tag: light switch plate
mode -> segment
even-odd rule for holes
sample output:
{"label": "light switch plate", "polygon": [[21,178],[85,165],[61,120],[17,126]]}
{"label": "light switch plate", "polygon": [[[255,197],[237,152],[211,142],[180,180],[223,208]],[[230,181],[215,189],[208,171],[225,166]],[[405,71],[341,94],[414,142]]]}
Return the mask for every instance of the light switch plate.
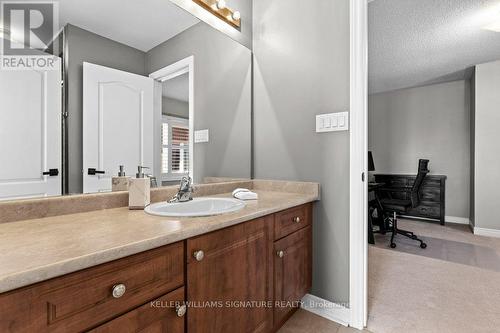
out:
{"label": "light switch plate", "polygon": [[317,133],[337,131],[345,131],[349,129],[349,112],[339,112],[337,113],[333,113],[316,115],[316,131]]}
{"label": "light switch plate", "polygon": [[203,130],[199,130],[194,132],[194,142],[197,143],[202,143],[209,142],[209,130],[207,129]]}

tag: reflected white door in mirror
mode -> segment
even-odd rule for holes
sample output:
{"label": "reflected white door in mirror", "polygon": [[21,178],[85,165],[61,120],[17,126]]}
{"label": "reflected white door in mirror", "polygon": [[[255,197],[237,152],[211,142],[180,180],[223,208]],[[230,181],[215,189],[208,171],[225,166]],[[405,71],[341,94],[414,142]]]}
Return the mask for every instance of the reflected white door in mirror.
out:
{"label": "reflected white door in mirror", "polygon": [[152,175],[155,171],[153,160],[153,129],[154,125],[153,92],[154,83],[152,79],[147,77],[84,62],[83,69],[83,192],[88,193],[112,191],[112,178],[118,171],[120,165],[124,166],[126,174],[133,175],[138,166],[148,167]]}
{"label": "reflected white door in mirror", "polygon": [[50,196],[60,195],[62,190],[61,179],[61,168],[62,164],[61,149],[61,61],[60,57],[54,57],[55,63],[54,69],[46,70],[1,70],[0,77],[0,86],[2,109],[0,113],[0,200]]}

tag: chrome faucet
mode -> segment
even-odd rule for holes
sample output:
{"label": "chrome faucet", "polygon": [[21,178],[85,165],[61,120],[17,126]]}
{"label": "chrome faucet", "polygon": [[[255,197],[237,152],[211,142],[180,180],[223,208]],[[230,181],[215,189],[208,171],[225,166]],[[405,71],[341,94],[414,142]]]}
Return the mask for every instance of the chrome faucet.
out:
{"label": "chrome faucet", "polygon": [[172,203],[183,202],[187,202],[193,199],[191,194],[195,191],[194,190],[192,186],[192,181],[191,177],[187,176],[184,176],[181,180],[179,190],[177,194],[171,199],[167,202]]}

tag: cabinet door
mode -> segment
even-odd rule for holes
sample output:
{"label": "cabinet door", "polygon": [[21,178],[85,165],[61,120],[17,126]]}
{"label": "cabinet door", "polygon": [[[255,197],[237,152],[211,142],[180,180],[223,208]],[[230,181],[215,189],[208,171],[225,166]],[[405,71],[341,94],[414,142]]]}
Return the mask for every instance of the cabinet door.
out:
{"label": "cabinet door", "polygon": [[308,226],[274,243],[274,270],[275,298],[274,325],[279,326],[283,323],[298,305],[298,301],[310,290],[312,281],[312,228]]}
{"label": "cabinet door", "polygon": [[140,332],[155,333],[184,333],[186,306],[184,303],[184,286],[170,293],[148,303],[113,320],[91,331],[93,333],[112,333],[116,332],[125,333],[136,333]]}
{"label": "cabinet door", "polygon": [[269,332],[272,328],[272,238],[273,216],[268,216],[187,240],[187,297],[190,307],[187,319],[188,332],[192,333],[203,332]]}

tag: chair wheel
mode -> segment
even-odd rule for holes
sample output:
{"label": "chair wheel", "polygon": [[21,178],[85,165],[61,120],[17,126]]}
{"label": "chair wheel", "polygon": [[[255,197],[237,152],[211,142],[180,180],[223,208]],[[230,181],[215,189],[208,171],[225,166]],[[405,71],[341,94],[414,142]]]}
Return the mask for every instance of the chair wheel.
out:
{"label": "chair wheel", "polygon": [[427,247],[427,244],[425,243],[421,243],[420,246],[423,250],[424,249]]}
{"label": "chair wheel", "polygon": [[390,246],[392,248],[396,248],[396,244],[395,243],[391,243]]}

